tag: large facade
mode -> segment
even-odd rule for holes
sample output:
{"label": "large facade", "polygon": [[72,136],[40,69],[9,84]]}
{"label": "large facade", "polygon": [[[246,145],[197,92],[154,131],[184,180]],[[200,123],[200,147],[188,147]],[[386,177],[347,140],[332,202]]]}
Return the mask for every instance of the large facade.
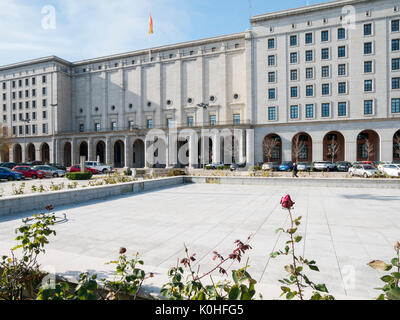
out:
{"label": "large facade", "polygon": [[[251,19],[252,30],[236,34],[71,63],[55,57],[51,57],[0,67],[0,88],[3,125],[9,127],[14,143],[1,159],[19,162],[38,160],[67,164],[78,163],[80,155],[118,167],[144,167],[153,161],[170,166],[178,164],[195,166],[210,161],[254,163],[267,161],[370,160],[400,161],[400,53],[399,6],[394,0],[341,0],[312,6],[256,16]],[[188,162],[180,161],[179,148],[186,146]],[[230,142],[234,155],[225,156]],[[201,131],[205,137],[198,140]],[[172,146],[178,141],[178,150]]]}

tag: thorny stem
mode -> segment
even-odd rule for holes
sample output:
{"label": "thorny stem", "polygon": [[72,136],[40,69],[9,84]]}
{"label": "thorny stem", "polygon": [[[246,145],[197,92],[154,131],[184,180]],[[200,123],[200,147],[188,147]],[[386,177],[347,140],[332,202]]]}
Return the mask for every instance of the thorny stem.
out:
{"label": "thorny stem", "polygon": [[[296,280],[296,284],[298,289],[298,295],[301,301],[302,299],[303,301],[302,291],[300,286],[300,282],[299,282],[296,263],[295,252],[295,247],[294,243],[295,243],[293,236],[293,233],[290,233],[291,242],[292,250],[292,255],[294,271],[294,275]],[[291,222],[291,229],[294,229],[294,223],[291,211],[292,210],[288,209]]]}

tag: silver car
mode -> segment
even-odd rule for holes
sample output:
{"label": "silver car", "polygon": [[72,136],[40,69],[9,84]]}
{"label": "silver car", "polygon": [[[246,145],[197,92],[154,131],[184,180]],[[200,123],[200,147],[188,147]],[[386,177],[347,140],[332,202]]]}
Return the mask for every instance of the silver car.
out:
{"label": "silver car", "polygon": [[46,177],[64,177],[66,172],[62,170],[46,165],[41,165],[37,166],[34,166],[33,169],[42,171],[44,172]]}
{"label": "silver car", "polygon": [[318,162],[314,162],[314,166],[313,166],[315,170],[320,171],[334,171],[336,169],[336,165],[334,163],[326,161],[320,161]]}
{"label": "silver car", "polygon": [[378,170],[374,167],[370,165],[366,164],[357,164],[355,165],[349,169],[349,172],[350,176],[361,176],[365,178],[367,178],[378,175]]}
{"label": "silver car", "polygon": [[297,167],[298,171],[310,171],[312,166],[313,165],[309,162],[301,162],[297,164]]}
{"label": "silver car", "polygon": [[279,163],[275,162],[267,162],[262,165],[262,170],[267,171],[271,170],[276,171],[280,170],[279,169]]}

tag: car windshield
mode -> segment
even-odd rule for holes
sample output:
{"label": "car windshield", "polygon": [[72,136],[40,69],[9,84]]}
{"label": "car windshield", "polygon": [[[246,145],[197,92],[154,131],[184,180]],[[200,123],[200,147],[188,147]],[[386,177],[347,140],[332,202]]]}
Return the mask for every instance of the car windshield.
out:
{"label": "car windshield", "polygon": [[367,170],[371,170],[374,169],[372,166],[368,165],[364,165],[363,168]]}
{"label": "car windshield", "polygon": [[4,173],[4,171],[7,172],[12,172],[12,170],[9,170],[11,169],[5,167],[1,167],[1,169]]}

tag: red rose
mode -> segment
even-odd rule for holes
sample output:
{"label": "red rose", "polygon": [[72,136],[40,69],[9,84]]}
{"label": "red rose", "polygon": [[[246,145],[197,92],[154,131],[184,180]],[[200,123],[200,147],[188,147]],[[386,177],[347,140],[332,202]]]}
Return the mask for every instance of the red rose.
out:
{"label": "red rose", "polygon": [[282,197],[281,202],[280,202],[282,206],[282,208],[287,209],[291,209],[295,203],[295,202],[292,201],[290,195],[286,195],[285,197]]}
{"label": "red rose", "polygon": [[126,253],[127,249],[123,247],[121,247],[119,252],[121,255],[125,253]]}

